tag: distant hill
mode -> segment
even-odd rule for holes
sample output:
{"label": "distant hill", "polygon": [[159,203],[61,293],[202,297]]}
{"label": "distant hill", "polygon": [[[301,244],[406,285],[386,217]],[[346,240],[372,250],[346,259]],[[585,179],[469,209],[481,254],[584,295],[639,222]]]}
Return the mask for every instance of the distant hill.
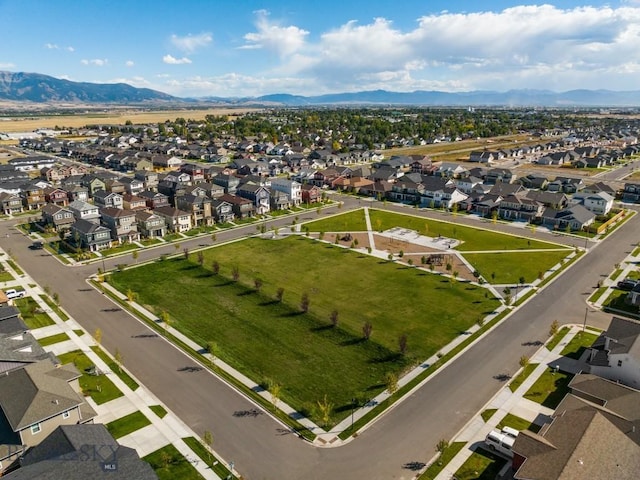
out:
{"label": "distant hill", "polygon": [[180,99],[161,92],[144,88],[136,88],[124,83],[106,84],[75,82],[35,73],[29,73],[0,71],[0,100],[25,101],[41,103],[52,102],[93,103],[117,103],[121,104],[146,102],[173,101],[180,101]]}
{"label": "distant hill", "polygon": [[555,92],[544,90],[511,90],[506,92],[484,91],[454,92],[430,91],[396,92],[379,90],[307,96],[280,93],[256,97],[223,97],[211,96],[199,98],[178,98],[155,90],[133,87],[127,84],[103,84],[74,82],[36,73],[19,73],[0,71],[0,100],[23,101],[42,103],[68,102],[73,103],[106,103],[119,104],[172,102],[180,104],[188,102],[220,106],[264,106],[268,107],[285,106],[362,105],[486,106],[543,107],[640,107],[640,91],[578,90]]}

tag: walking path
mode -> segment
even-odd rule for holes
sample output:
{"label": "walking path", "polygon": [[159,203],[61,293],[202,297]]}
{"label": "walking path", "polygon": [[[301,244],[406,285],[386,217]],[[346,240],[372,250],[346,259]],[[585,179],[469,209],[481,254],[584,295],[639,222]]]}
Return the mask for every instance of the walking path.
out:
{"label": "walking path", "polygon": [[[573,325],[558,344],[550,352],[544,345],[530,358],[530,363],[538,365],[513,393],[507,383],[464,428],[454,437],[453,442],[466,442],[465,446],[460,451],[442,470],[436,477],[436,480],[450,480],[469,458],[478,446],[482,446],[485,437],[492,430],[509,414],[517,416],[540,426],[549,421],[554,410],[522,397],[550,367],[558,367],[561,371],[574,374],[582,370],[582,362],[560,355],[562,351],[575,335],[582,330],[583,326]],[[485,422],[480,414],[489,408],[498,410]],[[437,454],[430,463],[437,461]],[[599,332],[589,331],[589,333],[599,334]]]}
{"label": "walking path", "polygon": [[[90,347],[97,345],[90,334],[77,335],[76,331],[83,331],[82,327],[73,319],[64,320],[40,297],[47,293],[26,274],[19,274],[7,261],[9,256],[5,253],[0,259],[5,270],[13,276],[14,280],[2,282],[2,289],[10,288],[23,289],[36,303],[40,309],[50,316],[55,324],[32,330],[31,333],[38,339],[64,332],[69,336],[69,340],[44,347],[44,349],[57,355],[80,349],[99,370],[105,373],[109,379],[125,395],[100,405],[96,404],[89,396],[84,398],[98,414],[95,423],[107,423],[139,410],[151,421],[150,425],[118,439],[119,443],[136,449],[140,458],[169,444],[173,444],[176,448],[195,468],[206,480],[219,480],[218,476],[185,444],[182,437],[200,437],[185,424],[141,384],[135,391],[130,389]],[[162,405],[169,414],[160,419],[149,407],[155,405]],[[222,458],[214,452],[213,453],[218,459]]]}

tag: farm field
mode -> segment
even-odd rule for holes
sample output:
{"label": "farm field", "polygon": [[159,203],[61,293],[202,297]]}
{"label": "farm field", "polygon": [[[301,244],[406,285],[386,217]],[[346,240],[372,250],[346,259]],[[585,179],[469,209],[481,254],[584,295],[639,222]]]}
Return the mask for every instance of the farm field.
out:
{"label": "farm field", "polygon": [[[437,353],[439,349],[498,307],[499,302],[480,286],[449,280],[440,276],[300,236],[275,240],[254,238],[191,254],[188,260],[181,256],[113,274],[109,282],[124,292],[130,290],[138,294],[138,301],[157,314],[164,310],[170,314],[174,326],[202,345],[214,340],[220,348],[219,357],[264,386],[276,383],[282,387],[281,399],[317,421],[314,405],[325,396],[333,404],[334,421],[348,415],[352,398],[370,399],[386,387],[385,378],[388,373],[399,375],[407,368]],[[372,325],[370,340],[362,338],[365,321]],[[309,299],[308,313],[301,310],[301,298],[306,294]],[[333,327],[330,317],[333,310],[338,311],[338,325]],[[402,355],[399,339],[406,335],[406,351]],[[283,302],[275,300],[278,288],[284,288]],[[217,275],[212,272],[215,262],[220,268]],[[235,269],[239,280],[232,280]]]}

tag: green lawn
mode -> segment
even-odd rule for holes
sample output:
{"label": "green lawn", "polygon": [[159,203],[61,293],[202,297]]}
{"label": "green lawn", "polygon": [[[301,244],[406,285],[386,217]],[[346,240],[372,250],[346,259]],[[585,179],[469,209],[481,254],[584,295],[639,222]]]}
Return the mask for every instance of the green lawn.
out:
{"label": "green lawn", "polygon": [[541,427],[527,420],[512,414],[508,413],[495,428],[500,429],[506,426],[513,428],[520,431],[525,430],[529,430],[534,432],[538,432]]}
{"label": "green lawn", "polygon": [[152,467],[160,480],[173,480],[177,479],[184,480],[203,480],[203,478],[189,461],[171,444],[170,444],[144,457],[143,460],[149,463]]}
{"label": "green lawn", "polygon": [[529,375],[533,372],[538,365],[537,363],[528,363],[524,368],[509,384],[509,387],[512,392],[515,392]]}
{"label": "green lawn", "polygon": [[108,366],[129,388],[134,391],[139,388],[139,384],[134,380],[121,368],[117,365],[115,361],[110,358],[100,347],[96,346],[92,346],[91,348]]}
{"label": "green lawn", "polygon": [[604,293],[607,289],[607,288],[608,287],[604,286],[599,288],[593,293],[589,299],[590,302],[596,302]]}
{"label": "green lawn", "polygon": [[633,306],[625,302],[628,292],[622,290],[614,289],[603,303],[605,310],[608,308],[618,310],[632,314],[638,314],[639,310],[637,306]]}
{"label": "green lawn", "polygon": [[153,405],[149,407],[159,418],[164,418],[167,414],[168,413],[164,407],[160,405]]}
{"label": "green lawn", "polygon": [[129,251],[139,249],[139,246],[133,243],[126,243],[121,245],[120,245],[107,249],[101,251],[100,253],[105,257],[118,254]]}
{"label": "green lawn", "polygon": [[373,230],[386,230],[398,226],[412,229],[424,235],[435,237],[439,235],[450,238],[454,238],[463,242],[457,249],[461,251],[508,250],[551,249],[563,248],[562,246],[542,241],[532,240],[522,237],[476,228],[409,215],[370,209],[370,218]]}
{"label": "green lawn", "polygon": [[85,334],[85,331],[80,329],[76,329],[78,330],[73,330],[76,335],[81,336]]}
{"label": "green lawn", "polygon": [[481,416],[484,422],[486,423],[497,411],[497,409],[485,409],[481,414]]}
{"label": "green lawn", "polygon": [[44,295],[40,295],[40,298],[64,321],[70,320],[69,319],[69,317],[61,310],[59,306],[55,304],[53,300],[47,295],[42,294]]}
{"label": "green lawn", "polygon": [[1,271],[0,274],[0,282],[6,282],[14,280],[14,278],[12,274],[10,272],[6,271]]}
{"label": "green lawn", "polygon": [[113,437],[116,439],[120,438],[151,424],[148,418],[143,415],[140,411],[137,411],[106,424],[106,427]]}
{"label": "green lawn", "polygon": [[9,259],[8,261],[7,259],[7,264],[10,265],[13,270],[19,275],[23,275],[24,273],[22,270],[13,260]]}
{"label": "green lawn", "polygon": [[[526,283],[532,282],[538,278],[540,273],[544,273],[559,262],[569,254],[570,250],[535,252],[519,252],[475,253],[463,253],[464,257],[478,270],[483,277],[492,283],[517,285],[520,277],[524,277]],[[495,278],[492,277],[491,273],[495,273]]]}
{"label": "green lawn", "polygon": [[549,367],[539,378],[531,388],[526,393],[524,397],[551,409],[555,409],[560,402],[569,391],[568,385],[574,375],[560,371],[556,373]]}
{"label": "green lawn", "polygon": [[102,404],[119,397],[123,396],[123,393],[113,384],[109,378],[104,375],[90,375],[86,372],[94,365],[86,355],[79,350],[75,350],[58,356],[58,358],[62,364],[74,363],[76,367],[82,374],[79,380],[82,390],[85,395],[90,395],[97,404]]}
{"label": "green lawn", "polygon": [[507,462],[507,460],[482,448],[478,448],[474,452],[460,468],[455,474],[456,480],[494,480],[501,469]]}
{"label": "green lawn", "polygon": [[157,238],[153,238],[149,239],[144,239],[139,242],[146,247],[148,247],[164,243],[163,241]]}
{"label": "green lawn", "polygon": [[425,472],[419,477],[419,480],[433,480],[442,470],[462,449],[467,444],[464,442],[454,442],[447,447],[441,454],[437,460],[427,468]]}
{"label": "green lawn", "polygon": [[305,230],[308,228],[310,232],[346,232],[367,231],[367,227],[363,208],[346,213],[332,216],[331,217],[302,224],[302,229]]}
{"label": "green lawn", "polygon": [[20,311],[22,317],[29,329],[35,329],[55,324],[49,315],[41,311],[40,308],[33,298],[29,297],[24,297],[15,300],[15,305]]}
{"label": "green lawn", "polygon": [[569,331],[569,327],[561,327],[550,341],[546,344],[546,348],[550,351],[552,351],[560,342],[568,332]]}
{"label": "green lawn", "polygon": [[225,479],[229,477],[231,473],[224,464],[219,461],[216,457],[212,455],[209,451],[199,440],[194,437],[183,438],[183,440],[192,451],[203,461],[207,464],[220,479]]}
{"label": "green lawn", "polygon": [[69,340],[69,336],[65,333],[61,333],[42,338],[37,341],[44,347],[68,340]]}
{"label": "green lawn", "polygon": [[566,356],[573,359],[579,359],[587,347],[590,347],[593,343],[598,337],[598,335],[593,334],[586,332],[578,332],[572,339],[564,348],[561,353],[562,356]]}
{"label": "green lawn", "polygon": [[[291,237],[281,240],[251,239],[204,251],[204,268],[199,266],[193,254],[189,262],[180,257],[113,274],[110,283],[122,291],[130,289],[139,294],[139,302],[158,312],[164,309],[170,313],[176,327],[202,345],[213,339],[221,347],[220,357],[259,383],[269,380],[282,385],[282,399],[314,418],[313,406],[326,394],[335,407],[336,416],[348,416],[352,397],[371,398],[384,389],[384,377],[388,371],[400,372],[418,360],[426,359],[497,307],[497,300],[484,297],[485,289],[462,283],[453,285],[440,277],[300,237]],[[310,300],[309,314],[302,314],[299,307],[302,293],[308,293]],[[361,328],[366,320],[373,326],[371,340],[363,341]],[[330,311],[339,308],[339,327],[331,328],[329,320]],[[407,334],[407,355],[399,355],[399,337]],[[285,288],[283,304],[274,301],[275,291],[281,286]],[[240,282],[236,283],[229,279],[233,266],[240,271]],[[208,269],[214,260],[220,263],[220,275],[216,276]],[[261,293],[256,292],[253,285],[255,277],[263,281]]]}

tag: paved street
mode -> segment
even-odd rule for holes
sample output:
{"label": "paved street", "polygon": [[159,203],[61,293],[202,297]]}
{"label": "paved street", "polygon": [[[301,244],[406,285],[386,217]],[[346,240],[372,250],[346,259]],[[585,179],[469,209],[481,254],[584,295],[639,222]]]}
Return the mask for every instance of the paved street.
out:
{"label": "paved street", "polygon": [[[290,434],[283,426],[268,415],[249,417],[233,416],[234,412],[254,408],[251,402],[206,371],[180,372],[181,367],[193,365],[193,360],[160,338],[133,338],[149,329],[124,311],[107,311],[114,307],[108,299],[88,287],[84,279],[95,272],[101,263],[85,266],[65,267],[45,252],[28,250],[31,241],[13,229],[9,238],[4,237],[10,225],[6,222],[0,223],[0,245],[42,286],[48,286],[59,295],[63,306],[89,333],[100,327],[103,332],[103,346],[112,352],[117,348],[124,355],[124,365],[189,426],[196,432],[213,431],[216,450],[228,461],[233,461],[238,471],[249,479],[349,478],[358,479],[394,479],[413,478],[414,472],[402,466],[411,462],[426,462],[434,455],[437,440],[451,438],[494,395],[502,384],[493,378],[495,374],[516,372],[520,355],[532,355],[537,347],[522,346],[526,342],[546,339],[549,326],[555,318],[564,323],[583,323],[587,299],[598,281],[625,257],[637,240],[640,220],[636,215],[601,245],[591,246],[591,252],[432,379],[421,389],[385,415],[351,442],[338,448],[316,448]],[[255,224],[240,229],[219,233],[216,243],[255,232]],[[139,253],[138,262],[176,251],[172,244]],[[588,312],[588,323],[601,328],[606,327],[610,315]],[[531,235],[530,231],[499,224],[494,228],[525,236]],[[209,237],[184,241],[189,248],[212,243]],[[123,263],[133,263],[130,256],[118,259],[105,260],[107,268]],[[564,241],[565,238],[537,231],[533,238]],[[358,200],[346,197],[343,211],[358,204]],[[280,218],[272,222],[276,226],[283,226],[292,220]],[[478,225],[478,221],[458,216],[457,221]],[[300,221],[318,216],[314,212],[300,216]],[[577,245],[584,246],[584,238],[570,239]],[[417,213],[395,205],[386,208]]]}

